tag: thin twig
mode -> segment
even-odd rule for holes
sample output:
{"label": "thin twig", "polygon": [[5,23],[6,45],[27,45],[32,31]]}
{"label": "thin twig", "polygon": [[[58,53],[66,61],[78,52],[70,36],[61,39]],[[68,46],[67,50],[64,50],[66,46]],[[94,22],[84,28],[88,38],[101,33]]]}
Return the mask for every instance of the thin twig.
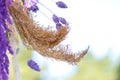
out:
{"label": "thin twig", "polygon": [[21,80],[19,67],[17,57],[17,55],[19,51],[18,47],[17,49],[13,55],[12,60],[13,66],[14,76],[14,80]]}

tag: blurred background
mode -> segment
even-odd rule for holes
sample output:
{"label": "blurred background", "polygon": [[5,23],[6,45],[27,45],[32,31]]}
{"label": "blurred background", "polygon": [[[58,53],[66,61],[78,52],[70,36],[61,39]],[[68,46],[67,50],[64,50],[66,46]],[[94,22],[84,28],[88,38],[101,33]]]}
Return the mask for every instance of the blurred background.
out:
{"label": "blurred background", "polygon": [[[25,49],[21,42],[20,43],[20,53],[18,54],[18,58],[21,75],[21,80],[120,80],[120,46],[119,48],[120,42],[120,38],[119,33],[120,35],[120,28],[119,30],[120,24],[120,0],[69,0],[60,0],[63,1],[68,5],[68,9],[61,9],[57,8],[53,0],[40,0],[40,2],[47,6],[49,8],[56,14],[65,18],[68,22],[71,30],[70,31],[66,38],[67,39],[60,44],[69,44],[73,52],[81,51],[85,49],[89,44],[90,48],[87,55],[76,65],[72,65],[67,63],[43,57],[40,55],[35,51],[30,51]],[[47,19],[52,17],[52,14],[48,11],[42,6],[38,4],[39,8],[39,10],[37,13],[33,14],[34,19],[36,22],[44,27],[51,26],[54,28],[55,24],[49,19]],[[33,58],[40,66],[42,71],[38,72],[34,72],[36,71],[30,69],[27,65],[27,61],[29,58]],[[10,66],[11,73],[10,76],[10,80],[13,80],[13,76],[12,63]],[[42,14],[43,13],[48,16],[47,17]]]}

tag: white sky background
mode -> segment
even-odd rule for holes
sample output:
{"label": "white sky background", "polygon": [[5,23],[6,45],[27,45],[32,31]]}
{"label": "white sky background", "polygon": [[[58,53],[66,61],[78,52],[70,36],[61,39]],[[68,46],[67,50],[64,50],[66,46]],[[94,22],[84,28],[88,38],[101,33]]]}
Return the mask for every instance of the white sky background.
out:
{"label": "white sky background", "polygon": [[[63,17],[69,22],[71,29],[69,34],[65,41],[64,40],[63,44],[70,44],[73,51],[76,51],[81,50],[85,48],[87,48],[88,45],[90,45],[90,51],[92,51],[96,58],[100,58],[104,56],[106,54],[110,55],[114,61],[119,56],[120,56],[120,34],[120,0],[60,0],[63,1],[68,5],[68,9],[60,9],[56,7],[55,3],[50,0],[40,0],[40,2],[47,6],[49,8],[59,16],[61,16]],[[72,73],[72,67],[66,64],[61,69],[61,64],[64,64],[61,62],[60,64],[58,61],[58,63],[54,61],[50,64],[49,65],[49,71],[50,72],[46,71],[52,75],[57,76],[61,75],[59,74],[63,74],[63,75],[69,73],[71,71]],[[51,21],[44,17],[39,11],[38,14],[36,18],[35,18],[41,25],[48,26],[48,25],[55,26],[55,24]],[[50,19],[52,16],[52,14],[44,8],[41,5],[40,7],[40,11],[44,12]],[[107,53],[110,48],[112,52],[108,53]],[[43,79],[46,80],[48,80],[47,79]],[[57,65],[52,65],[55,64]],[[45,61],[47,61],[46,59]],[[61,71],[62,69],[62,73]],[[63,72],[64,69],[64,73]],[[52,80],[54,80],[53,78]],[[56,78],[55,80],[57,80]],[[66,73],[65,72],[66,70]],[[50,77],[49,79],[50,80]]]}

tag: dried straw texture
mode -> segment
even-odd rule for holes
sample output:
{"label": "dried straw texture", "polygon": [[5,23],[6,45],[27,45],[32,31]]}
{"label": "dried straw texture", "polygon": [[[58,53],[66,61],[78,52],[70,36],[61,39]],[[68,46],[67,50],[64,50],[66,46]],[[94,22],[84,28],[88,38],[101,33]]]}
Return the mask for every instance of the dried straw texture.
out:
{"label": "dried straw texture", "polygon": [[[84,57],[87,53],[89,49],[89,45],[88,48],[80,52],[74,53],[71,51],[70,50],[68,46],[60,46],[58,47],[57,48],[57,49],[51,49],[43,50],[41,53],[41,55],[54,58],[54,59],[58,60],[65,61],[71,64],[75,64],[80,61],[80,59]],[[58,48],[59,48],[60,49],[58,49]]]}
{"label": "dried straw texture", "polygon": [[57,31],[52,31],[45,29],[44,29],[41,27],[40,27],[36,24],[35,23],[30,17],[25,9],[22,5],[22,4],[15,2],[14,1],[12,5],[10,9],[9,7],[9,11],[12,17],[18,31],[20,35],[22,40],[23,40],[24,44],[27,45],[28,48],[31,44],[32,46],[30,47],[35,47],[39,48],[39,50],[50,48],[54,47],[55,46],[61,42],[63,39],[64,41],[64,39],[68,32],[67,29],[67,25],[61,28]]}
{"label": "dried straw texture", "polygon": [[79,62],[80,59],[87,53],[88,49],[88,48],[82,52],[78,52],[77,54],[71,52],[67,46],[62,46],[56,47],[60,42],[64,40],[66,35],[67,35],[68,31],[67,29],[67,25],[62,27],[57,31],[51,31],[38,26],[30,17],[23,5],[18,2],[15,1],[9,9],[9,11],[12,17],[18,31],[20,35],[22,40],[27,47],[27,48],[31,48],[37,51],[42,55],[46,57],[48,57],[53,58],[57,60],[66,61],[70,63],[74,63]]}

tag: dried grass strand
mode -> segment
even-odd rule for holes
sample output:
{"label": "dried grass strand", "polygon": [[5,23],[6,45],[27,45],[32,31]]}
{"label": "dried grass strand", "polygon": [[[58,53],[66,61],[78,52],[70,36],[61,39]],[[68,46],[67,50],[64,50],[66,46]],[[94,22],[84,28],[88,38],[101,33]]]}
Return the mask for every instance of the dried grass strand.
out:
{"label": "dried grass strand", "polygon": [[22,4],[20,4],[17,2],[13,2],[12,6],[9,9],[9,11],[12,17],[18,31],[21,37],[21,38],[26,46],[28,47],[32,47],[37,46],[35,47],[40,49],[40,50],[54,47],[55,46],[61,42],[62,41],[63,41],[68,32],[67,27],[67,25],[63,27],[62,27],[57,31],[52,31],[45,29],[44,29],[41,27],[40,27],[32,20]]}
{"label": "dried grass strand", "polygon": [[67,46],[62,47],[64,46],[60,47],[59,48],[58,46],[59,50],[55,49],[51,49],[47,50],[49,49],[41,51],[40,50],[40,54],[44,56],[48,57],[52,58],[51,57],[57,60],[59,60],[67,62],[71,64],[75,64],[79,62],[81,58],[83,58],[87,53],[89,49],[89,45],[88,48],[80,52],[74,53],[71,51],[69,51],[69,46],[68,48],[64,48]]}
{"label": "dried grass strand", "polygon": [[9,9],[9,11],[15,24],[18,31],[23,42],[26,46],[27,48],[31,48],[37,51],[43,56],[56,59],[56,60],[65,61],[69,63],[73,63],[72,64],[79,62],[82,57],[88,52],[89,47],[83,51],[82,52],[74,53],[70,51],[69,46],[60,46],[56,47],[60,42],[64,40],[66,35],[67,35],[68,31],[67,29],[67,25],[63,27],[62,27],[57,31],[52,31],[44,29],[43,28],[38,26],[31,18],[30,20],[30,17],[23,5],[18,2],[15,1]]}

